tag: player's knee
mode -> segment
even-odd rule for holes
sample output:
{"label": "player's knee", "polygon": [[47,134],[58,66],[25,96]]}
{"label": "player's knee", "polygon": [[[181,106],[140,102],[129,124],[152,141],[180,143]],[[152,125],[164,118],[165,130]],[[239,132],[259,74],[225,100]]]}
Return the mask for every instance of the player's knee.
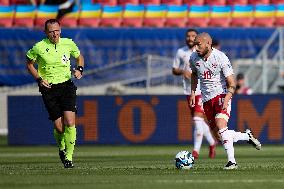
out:
{"label": "player's knee", "polygon": [[64,121],[65,125],[70,126],[71,126],[75,125],[75,120],[73,119],[67,119]]}

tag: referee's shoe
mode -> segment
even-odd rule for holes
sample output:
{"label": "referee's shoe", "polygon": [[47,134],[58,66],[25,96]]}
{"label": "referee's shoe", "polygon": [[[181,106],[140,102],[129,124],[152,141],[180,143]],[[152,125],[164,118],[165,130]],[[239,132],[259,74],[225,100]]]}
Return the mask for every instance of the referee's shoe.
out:
{"label": "referee's shoe", "polygon": [[59,156],[62,163],[64,164],[64,162],[66,154],[65,150],[59,150]]}
{"label": "referee's shoe", "polygon": [[64,168],[73,168],[74,166],[72,162],[73,161],[67,160],[65,160],[64,163]]}

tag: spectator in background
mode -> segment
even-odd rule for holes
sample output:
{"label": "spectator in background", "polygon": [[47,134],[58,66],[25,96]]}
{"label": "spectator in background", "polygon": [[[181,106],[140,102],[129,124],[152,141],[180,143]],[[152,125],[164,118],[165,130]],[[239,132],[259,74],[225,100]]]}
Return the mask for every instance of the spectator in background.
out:
{"label": "spectator in background", "polygon": [[253,92],[251,88],[245,85],[245,78],[243,73],[239,73],[236,78],[236,94],[251,95]]}

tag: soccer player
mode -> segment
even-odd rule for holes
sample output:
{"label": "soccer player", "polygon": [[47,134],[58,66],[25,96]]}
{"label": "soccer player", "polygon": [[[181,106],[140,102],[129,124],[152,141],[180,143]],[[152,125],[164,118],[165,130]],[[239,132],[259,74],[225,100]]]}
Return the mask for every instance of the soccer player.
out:
{"label": "soccer player", "polygon": [[[27,53],[27,69],[37,82],[46,108],[49,114],[49,119],[53,121],[54,125],[54,134],[59,150],[59,156],[65,168],[73,168],[72,158],[76,139],[75,117],[76,107],[76,87],[71,80],[71,74],[70,55],[76,59],[77,67],[73,71],[74,78],[81,79],[83,71],[84,59],[75,43],[70,39],[60,37],[61,29],[59,21],[55,19],[50,19],[45,22],[45,33],[47,37],[34,45]],[[38,68],[37,70],[33,64],[38,63]]]}
{"label": "soccer player", "polygon": [[188,63],[191,54],[195,51],[194,46],[194,40],[197,35],[197,31],[194,29],[187,29],[185,38],[186,46],[178,49],[175,57],[173,63],[172,73],[175,75],[183,75],[183,83],[184,93],[186,96],[193,120],[194,126],[194,146],[192,154],[196,160],[199,156],[199,152],[202,144],[203,137],[204,135],[209,144],[209,158],[215,158],[215,141],[210,131],[209,127],[204,119],[204,113],[202,105],[201,95],[200,92],[195,96],[196,100],[196,105],[193,107],[189,106],[189,102],[191,89],[191,83],[190,79],[191,75],[191,70]]}
{"label": "soccer player", "polygon": [[223,169],[237,169],[237,165],[234,154],[234,148],[233,143],[240,140],[244,140],[253,145],[256,149],[261,150],[261,143],[253,136],[252,132],[248,129],[243,133],[228,129],[227,124],[230,116],[231,106],[231,100],[234,93],[235,93],[236,87],[233,70],[230,62],[227,56],[222,52],[212,47],[212,37],[207,33],[201,33],[195,38],[196,52],[193,52],[190,58],[190,66],[192,70],[191,81],[191,87],[190,106],[195,106],[195,95],[197,88],[198,79],[200,79],[200,85],[202,96],[204,110],[211,128],[216,135],[219,134],[228,157],[228,162]]}

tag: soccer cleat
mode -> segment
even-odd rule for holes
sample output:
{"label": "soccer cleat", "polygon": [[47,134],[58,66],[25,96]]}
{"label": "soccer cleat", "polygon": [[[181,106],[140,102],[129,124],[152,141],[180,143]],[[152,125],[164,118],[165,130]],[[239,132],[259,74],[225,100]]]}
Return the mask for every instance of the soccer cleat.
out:
{"label": "soccer cleat", "polygon": [[74,166],[72,162],[73,161],[67,160],[65,160],[64,163],[64,168],[73,168]]}
{"label": "soccer cleat", "polygon": [[261,148],[261,143],[255,138],[254,137],[250,129],[246,129],[245,133],[247,133],[249,137],[249,139],[248,143],[253,145],[257,150],[260,150]]}
{"label": "soccer cleat", "polygon": [[227,170],[237,169],[238,167],[237,163],[234,163],[230,161],[225,165],[224,169]]}
{"label": "soccer cleat", "polygon": [[215,144],[210,146],[209,147],[209,158],[214,159],[216,155],[216,145]]}
{"label": "soccer cleat", "polygon": [[193,150],[192,153],[192,157],[193,155],[194,159],[198,159],[199,155],[197,151]]}
{"label": "soccer cleat", "polygon": [[59,150],[59,156],[62,163],[64,164],[64,162],[66,154],[65,150],[61,150],[63,151]]}

